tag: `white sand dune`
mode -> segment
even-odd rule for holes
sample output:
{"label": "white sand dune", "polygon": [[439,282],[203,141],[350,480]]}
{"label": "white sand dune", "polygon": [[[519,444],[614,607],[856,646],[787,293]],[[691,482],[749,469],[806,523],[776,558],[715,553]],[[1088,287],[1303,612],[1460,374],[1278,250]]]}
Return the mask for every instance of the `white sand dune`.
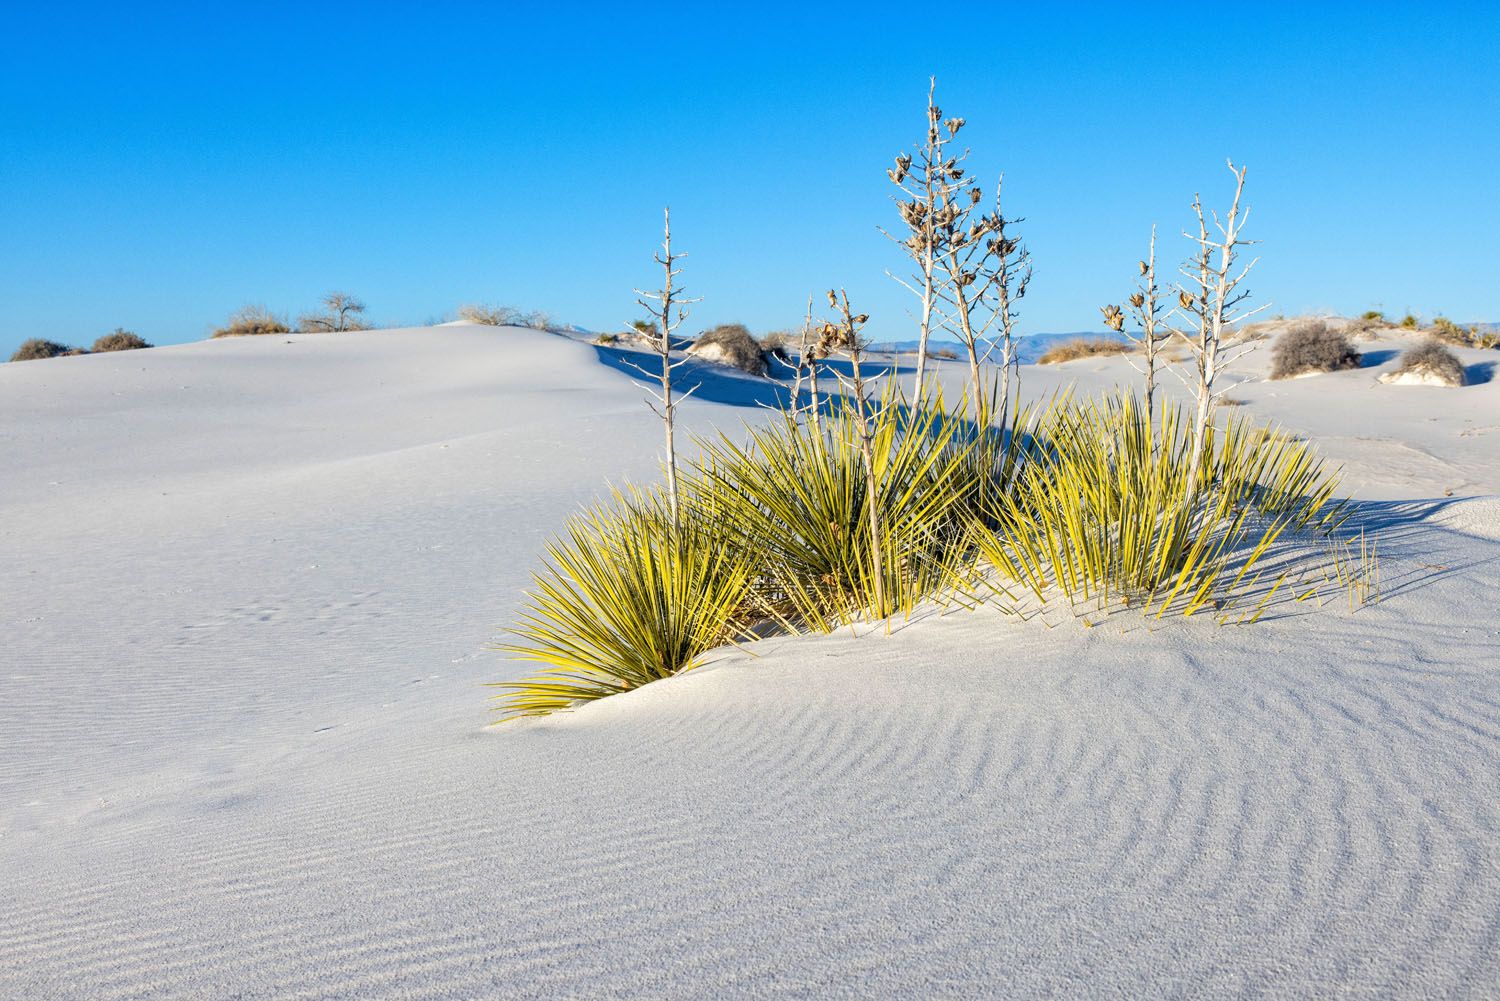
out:
{"label": "white sand dune", "polygon": [[[1118,613],[1091,628],[1059,614],[1023,622],[996,612],[928,614],[883,636],[778,637],[717,656],[704,669],[557,717],[486,730],[483,682],[517,677],[524,668],[482,648],[511,615],[544,539],[606,482],[654,475],[659,428],[609,353],[535,331],[449,328],[246,340],[0,366],[0,584],[8,602],[0,715],[0,998],[918,997],[1494,997],[1500,978],[1500,506],[1500,380],[1452,390],[1378,386],[1372,369],[1234,390],[1251,408],[1325,441],[1383,532],[1385,600],[1351,615],[1340,596],[1237,629]],[[759,419],[756,382],[725,376],[683,408],[697,430]],[[1129,370],[1115,358],[1025,373],[1029,392],[1109,386]]]}

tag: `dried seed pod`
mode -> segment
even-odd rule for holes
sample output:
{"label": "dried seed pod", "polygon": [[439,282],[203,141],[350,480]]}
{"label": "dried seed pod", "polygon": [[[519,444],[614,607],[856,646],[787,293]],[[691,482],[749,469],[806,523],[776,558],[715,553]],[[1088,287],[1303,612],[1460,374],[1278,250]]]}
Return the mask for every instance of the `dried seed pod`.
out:
{"label": "dried seed pod", "polygon": [[864,325],[869,319],[868,314],[862,314],[854,317],[852,321],[854,325],[859,326]]}
{"label": "dried seed pod", "polygon": [[966,123],[962,117],[949,118],[945,124],[949,132],[950,136],[956,136],[959,131]]}
{"label": "dried seed pod", "polygon": [[1138,262],[1140,273],[1143,276],[1147,275],[1150,269],[1146,261]]}
{"label": "dried seed pod", "polygon": [[1183,291],[1179,293],[1178,301],[1181,308],[1188,309],[1193,306],[1193,299],[1187,292]]}
{"label": "dried seed pod", "polygon": [[965,172],[963,168],[955,167],[949,171],[951,178],[956,181],[962,178]]}
{"label": "dried seed pod", "polygon": [[941,120],[942,116],[941,110],[936,104],[931,104],[928,109],[928,113],[930,121],[935,123]]}
{"label": "dried seed pod", "polygon": [[1119,306],[1111,304],[1101,308],[1106,326],[1119,333],[1123,328],[1124,320],[1123,312]]}
{"label": "dried seed pod", "polygon": [[1137,292],[1131,296],[1130,300],[1129,300],[1132,306],[1139,309],[1144,306],[1145,300],[1144,294]]}
{"label": "dried seed pod", "polygon": [[971,189],[970,196],[971,205],[977,205],[980,201],[982,197],[981,190],[977,187]]}
{"label": "dried seed pod", "polygon": [[838,302],[835,290],[829,290],[827,293],[827,297],[831,307],[837,307]]}

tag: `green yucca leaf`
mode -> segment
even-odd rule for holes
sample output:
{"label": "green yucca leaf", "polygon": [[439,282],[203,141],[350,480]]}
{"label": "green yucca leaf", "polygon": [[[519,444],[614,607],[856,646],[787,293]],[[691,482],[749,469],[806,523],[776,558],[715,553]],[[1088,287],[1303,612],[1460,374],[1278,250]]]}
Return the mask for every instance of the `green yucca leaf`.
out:
{"label": "green yucca leaf", "polygon": [[749,595],[751,575],[746,553],[726,545],[709,517],[687,505],[677,525],[659,497],[616,493],[612,506],[596,508],[572,520],[563,539],[548,546],[544,567],[537,575],[513,639],[495,648],[547,666],[520,682],[498,683],[501,719],[543,714],[632,689],[693,668],[708,649],[736,637],[736,617]]}
{"label": "green yucca leaf", "polygon": [[[972,533],[979,552],[1001,583],[1017,584],[1042,601],[1055,589],[1073,602],[1094,601],[1102,605],[1121,597],[1159,616],[1175,610],[1189,616],[1209,604],[1223,608],[1239,592],[1263,587],[1257,568],[1278,539],[1289,527],[1330,530],[1346,516],[1344,505],[1332,501],[1336,482],[1308,447],[1271,427],[1253,426],[1238,417],[1205,435],[1198,477],[1190,481],[1194,443],[1183,408],[1167,404],[1154,424],[1132,395],[1119,395],[1097,402],[1060,401],[1042,412],[1037,434],[1041,444],[1024,452],[1023,470],[990,508],[989,527]],[[1285,574],[1272,580],[1270,594],[1281,587]]]}

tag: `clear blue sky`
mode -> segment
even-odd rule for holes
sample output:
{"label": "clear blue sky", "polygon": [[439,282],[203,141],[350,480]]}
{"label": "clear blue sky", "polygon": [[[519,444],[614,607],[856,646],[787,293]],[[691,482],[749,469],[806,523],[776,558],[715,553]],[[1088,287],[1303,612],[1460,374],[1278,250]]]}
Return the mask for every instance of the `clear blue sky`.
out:
{"label": "clear blue sky", "polygon": [[1098,329],[1098,305],[1124,296],[1153,220],[1164,227],[1166,256],[1177,257],[1193,191],[1219,205],[1228,194],[1227,155],[1246,163],[1262,266],[1252,287],[1278,311],[1387,309],[1500,321],[1500,68],[1500,15],[1482,5],[1280,4],[1203,5],[966,3],[949,22],[914,18],[915,4],[689,6],[428,4],[265,4],[8,6],[0,19],[0,351],[31,335],[84,343],[120,324],[162,344],[194,339],[248,301],[295,315],[332,287],[360,293],[381,323],[424,323],[467,301],[517,304],[598,330],[635,316],[631,286],[651,284],[661,206],[671,203],[691,291],[705,297],[691,324],[741,321],[760,331],[797,322],[808,292],[845,284],[879,339],[911,336],[905,294],[882,271],[901,262],[874,227],[894,221],[884,167],[922,134],[926,76],[936,73],[944,112],[966,116],[974,167],[986,181],[1004,169],[1010,211],[1024,215],[1037,275],[1023,310],[1026,331]]}

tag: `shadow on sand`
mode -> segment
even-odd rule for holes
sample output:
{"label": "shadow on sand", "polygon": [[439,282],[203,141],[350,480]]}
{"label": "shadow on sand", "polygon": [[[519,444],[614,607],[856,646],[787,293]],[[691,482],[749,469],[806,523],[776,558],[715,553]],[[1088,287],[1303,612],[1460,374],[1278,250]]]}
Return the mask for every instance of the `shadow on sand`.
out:
{"label": "shadow on sand", "polygon": [[[686,358],[674,372],[673,381],[679,392],[692,391],[693,398],[736,407],[784,409],[792,403],[792,388],[787,383],[795,377],[793,365],[774,357],[771,362],[771,378],[758,378],[722,365]],[[637,381],[655,381],[660,375],[660,357],[654,353],[592,344],[601,363]],[[888,356],[877,355],[866,359],[861,367],[864,378],[878,387],[888,377],[913,371],[912,367]],[[818,363],[822,394],[829,398],[839,395],[839,376],[847,377],[852,374],[852,364],[844,359],[830,359]],[[810,396],[805,381],[799,404],[806,406]]]}

